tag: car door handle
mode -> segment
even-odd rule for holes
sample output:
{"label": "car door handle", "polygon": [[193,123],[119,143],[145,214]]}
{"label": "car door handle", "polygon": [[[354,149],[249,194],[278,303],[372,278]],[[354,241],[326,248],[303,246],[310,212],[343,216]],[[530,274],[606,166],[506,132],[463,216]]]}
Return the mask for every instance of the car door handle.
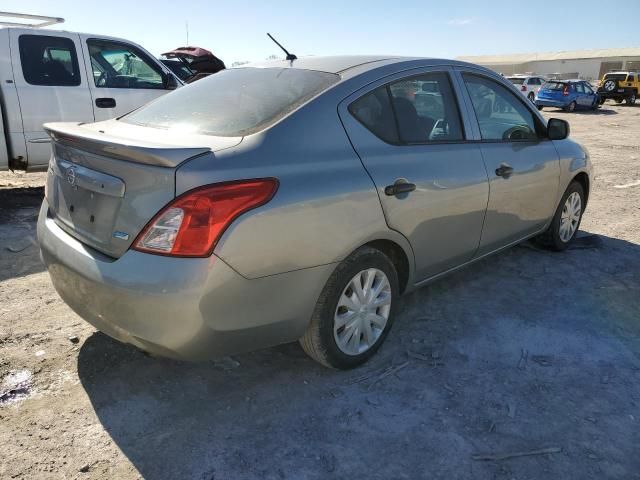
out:
{"label": "car door handle", "polygon": [[390,196],[394,196],[414,191],[416,189],[416,185],[412,183],[402,182],[397,182],[392,185],[386,186],[384,190],[386,195]]}
{"label": "car door handle", "polygon": [[114,98],[96,98],[95,103],[95,105],[99,108],[113,108],[116,106],[116,102]]}
{"label": "car door handle", "polygon": [[495,171],[495,175],[507,178],[508,177],[513,173],[514,169],[509,165],[505,163],[502,163]]}

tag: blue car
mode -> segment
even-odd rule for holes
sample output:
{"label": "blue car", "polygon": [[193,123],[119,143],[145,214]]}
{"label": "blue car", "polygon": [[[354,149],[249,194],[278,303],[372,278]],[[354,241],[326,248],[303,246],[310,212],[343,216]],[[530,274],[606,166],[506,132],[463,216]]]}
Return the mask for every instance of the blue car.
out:
{"label": "blue car", "polygon": [[590,109],[594,110],[598,108],[600,104],[598,95],[587,82],[580,80],[552,80],[546,82],[540,89],[537,94],[534,102],[540,111],[544,107],[554,107],[561,108],[568,112],[571,112],[577,109]]}

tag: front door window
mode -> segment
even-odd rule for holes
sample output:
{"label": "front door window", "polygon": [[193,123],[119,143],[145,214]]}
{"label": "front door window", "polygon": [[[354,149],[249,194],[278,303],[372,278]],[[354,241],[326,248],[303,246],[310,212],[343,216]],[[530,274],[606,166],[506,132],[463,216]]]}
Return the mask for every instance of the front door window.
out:
{"label": "front door window", "polygon": [[134,47],[123,43],[100,40],[87,40],[89,50],[95,86],[99,88],[122,88],[145,89],[164,89],[162,74],[158,68],[149,60],[145,54]]}

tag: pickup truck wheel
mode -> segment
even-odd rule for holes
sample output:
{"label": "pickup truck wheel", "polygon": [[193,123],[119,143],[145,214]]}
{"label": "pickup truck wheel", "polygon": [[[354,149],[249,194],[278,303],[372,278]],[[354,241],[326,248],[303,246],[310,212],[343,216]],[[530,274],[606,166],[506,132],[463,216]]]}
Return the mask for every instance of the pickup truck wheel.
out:
{"label": "pickup truck wheel", "polygon": [[565,111],[568,112],[573,112],[576,108],[576,103],[577,102],[573,101],[565,107],[564,108]]}
{"label": "pickup truck wheel", "polygon": [[631,93],[631,95],[626,98],[626,104],[630,106],[634,105],[636,101],[636,95],[635,93]]}
{"label": "pickup truck wheel", "polygon": [[325,286],[318,300],[306,332],[299,341],[304,351],[315,360],[328,367],[339,369],[350,369],[362,364],[375,353],[384,341],[394,320],[394,313],[399,293],[399,284],[397,272],[391,260],[380,251],[369,247],[362,247],[338,265]]}
{"label": "pickup truck wheel", "polygon": [[616,104],[621,104],[623,101],[623,99],[621,98],[616,98],[615,100]]}
{"label": "pickup truck wheel", "polygon": [[573,181],[566,190],[561,200],[550,225],[546,231],[534,239],[535,242],[545,248],[557,251],[563,251],[568,247],[574,238],[579,228],[584,210],[585,202],[584,190],[581,184],[577,181]]}

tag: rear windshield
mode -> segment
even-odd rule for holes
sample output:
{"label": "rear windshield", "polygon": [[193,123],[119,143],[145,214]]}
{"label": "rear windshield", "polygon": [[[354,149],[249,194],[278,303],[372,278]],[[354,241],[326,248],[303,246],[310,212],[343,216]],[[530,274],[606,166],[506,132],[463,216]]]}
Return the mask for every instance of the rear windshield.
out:
{"label": "rear windshield", "polygon": [[543,88],[547,90],[564,90],[564,88],[568,86],[566,83],[551,81],[549,81],[545,83]]}
{"label": "rear windshield", "polygon": [[274,123],[299,106],[339,80],[339,76],[331,73],[289,68],[241,68],[222,71],[172,92],[121,118],[121,121],[138,125],[167,129],[178,129],[186,133],[194,133],[218,136],[242,136],[257,132]]}
{"label": "rear windshield", "polygon": [[521,85],[523,84],[525,79],[520,77],[508,77],[508,80],[512,82],[513,84],[517,85]]}
{"label": "rear windshield", "polygon": [[605,80],[609,79],[620,80],[626,80],[627,76],[626,74],[606,74],[604,77]]}

